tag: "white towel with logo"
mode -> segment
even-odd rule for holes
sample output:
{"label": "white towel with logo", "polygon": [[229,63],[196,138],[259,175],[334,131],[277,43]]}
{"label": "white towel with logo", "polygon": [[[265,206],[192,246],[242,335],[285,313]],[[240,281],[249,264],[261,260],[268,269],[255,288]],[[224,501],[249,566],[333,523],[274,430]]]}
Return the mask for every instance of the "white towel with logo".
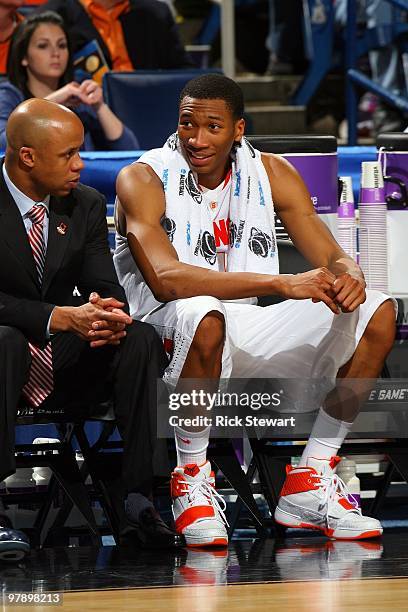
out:
{"label": "white towel with logo", "polygon": [[[232,158],[231,191],[229,213],[230,222],[229,227],[230,247],[228,253],[226,270],[233,272],[254,272],[268,274],[279,274],[279,268],[274,216],[274,210],[269,180],[259,151],[254,149],[244,137],[241,146],[237,146]],[[161,179],[164,187],[166,203],[165,215],[162,224],[179,257],[182,262],[211,269],[217,269],[216,245],[211,215],[202,193],[197,183],[197,177],[190,168],[182,150],[177,134],[171,135],[160,152],[162,171]],[[146,152],[138,161],[150,165],[150,152]],[[158,150],[152,151],[157,157]]]}

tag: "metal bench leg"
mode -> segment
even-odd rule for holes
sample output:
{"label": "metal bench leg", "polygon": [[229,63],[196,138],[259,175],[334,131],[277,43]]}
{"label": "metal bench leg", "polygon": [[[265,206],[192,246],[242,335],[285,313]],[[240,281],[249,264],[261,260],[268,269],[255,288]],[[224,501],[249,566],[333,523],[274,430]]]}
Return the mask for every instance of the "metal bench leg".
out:
{"label": "metal bench leg", "polygon": [[227,480],[235,490],[251,514],[254,521],[255,528],[260,536],[265,537],[267,532],[263,524],[263,518],[260,513],[257,505],[252,493],[251,488],[246,475],[243,471],[238,461],[231,443],[222,445],[220,444],[214,449],[210,449],[209,454],[212,460],[222,472]]}
{"label": "metal bench leg", "polygon": [[119,477],[113,480],[110,487],[105,477],[113,467],[118,474],[122,473],[120,467],[121,457],[116,453],[109,453],[109,454],[94,452],[94,450],[90,445],[84,430],[82,426],[76,426],[75,431],[75,435],[77,439],[94,486],[100,497],[100,501],[111,531],[117,544],[119,543],[120,533],[120,527],[124,519],[124,512],[123,495],[116,489],[121,486],[121,478]]}
{"label": "metal bench leg", "polygon": [[[238,522],[243,506],[243,502],[240,496],[238,496],[233,509],[232,515],[230,521],[230,528],[229,537],[231,538],[237,526]],[[249,484],[251,485],[256,472],[256,465],[254,460],[252,459],[250,464],[248,468],[246,476]]]}
{"label": "metal bench leg", "polygon": [[377,517],[379,511],[385,499],[391,483],[392,478],[395,473],[395,468],[392,462],[390,461],[387,467],[383,478],[381,484],[378,489],[375,497],[372,502],[370,506],[369,514],[374,517]]}

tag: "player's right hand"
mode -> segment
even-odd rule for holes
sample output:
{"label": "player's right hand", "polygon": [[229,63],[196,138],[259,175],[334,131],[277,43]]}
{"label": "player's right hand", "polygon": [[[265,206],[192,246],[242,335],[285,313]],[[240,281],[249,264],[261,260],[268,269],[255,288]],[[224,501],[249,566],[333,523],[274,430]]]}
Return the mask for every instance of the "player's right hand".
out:
{"label": "player's right hand", "polygon": [[281,275],[281,289],[280,294],[286,298],[299,300],[304,299],[311,299],[315,302],[324,302],[334,314],[339,314],[340,310],[334,299],[333,286],[336,276],[325,267],[321,267],[307,272],[291,275]]}

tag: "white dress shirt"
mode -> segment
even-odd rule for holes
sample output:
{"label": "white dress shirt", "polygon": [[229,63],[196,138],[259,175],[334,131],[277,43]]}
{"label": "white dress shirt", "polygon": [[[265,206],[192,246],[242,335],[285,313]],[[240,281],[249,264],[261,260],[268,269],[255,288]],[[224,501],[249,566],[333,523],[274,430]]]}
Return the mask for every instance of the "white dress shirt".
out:
{"label": "white dress shirt", "polygon": [[3,164],[2,170],[4,179],[12,197],[16,204],[22,217],[27,233],[31,230],[32,222],[28,215],[28,213],[35,204],[42,204],[46,209],[46,215],[44,216],[43,231],[45,245],[47,245],[48,236],[49,214],[49,208],[50,196],[48,195],[43,201],[37,202],[31,199],[17,188],[11,180],[7,172],[5,164]]}

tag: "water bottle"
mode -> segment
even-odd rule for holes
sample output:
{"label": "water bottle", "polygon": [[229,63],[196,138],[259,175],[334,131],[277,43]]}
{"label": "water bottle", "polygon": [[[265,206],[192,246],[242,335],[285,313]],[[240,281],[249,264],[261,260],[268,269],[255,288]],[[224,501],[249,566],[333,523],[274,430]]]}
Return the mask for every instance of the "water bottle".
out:
{"label": "water bottle", "polygon": [[348,490],[348,501],[356,507],[360,508],[361,504],[360,485],[360,481],[356,474],[356,464],[354,460],[346,458],[343,458],[337,467],[336,472],[339,477],[343,480]]}

